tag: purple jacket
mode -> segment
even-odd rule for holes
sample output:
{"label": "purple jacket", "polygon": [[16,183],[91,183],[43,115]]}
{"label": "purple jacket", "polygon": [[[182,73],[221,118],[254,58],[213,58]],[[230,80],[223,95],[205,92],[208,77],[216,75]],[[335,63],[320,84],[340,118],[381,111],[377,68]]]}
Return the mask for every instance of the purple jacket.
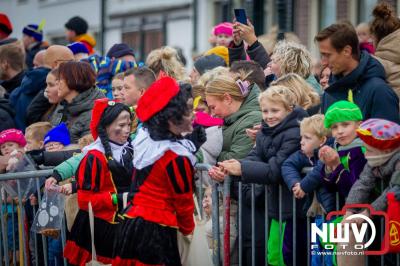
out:
{"label": "purple jacket", "polygon": [[328,189],[334,190],[339,192],[342,197],[346,198],[352,186],[356,181],[359,177],[361,172],[362,172],[367,161],[365,158],[361,140],[357,138],[353,142],[348,145],[344,146],[339,146],[335,141],[334,147],[338,152],[340,159],[341,163],[334,171],[330,173],[326,173],[325,168],[326,167],[322,167],[321,172],[322,181]]}

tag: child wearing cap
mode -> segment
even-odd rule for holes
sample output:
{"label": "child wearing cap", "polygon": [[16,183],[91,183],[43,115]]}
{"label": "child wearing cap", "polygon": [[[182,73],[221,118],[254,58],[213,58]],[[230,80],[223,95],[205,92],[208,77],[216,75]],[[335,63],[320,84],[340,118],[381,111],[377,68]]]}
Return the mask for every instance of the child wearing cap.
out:
{"label": "child wearing cap", "polygon": [[[362,141],[366,149],[365,156],[367,163],[360,175],[360,177],[353,185],[346,200],[346,204],[371,204],[374,210],[379,211],[387,211],[388,203],[388,192],[394,192],[397,197],[400,201],[400,125],[393,122],[382,119],[368,119],[360,125],[357,131],[357,135]],[[338,262],[342,265],[362,265],[364,258],[360,256],[337,256]],[[352,214],[360,212],[369,217],[369,212],[365,210],[348,209],[344,219]],[[384,186],[380,189],[382,181]],[[354,240],[354,236],[350,238]]]}
{"label": "child wearing cap", "polygon": [[324,125],[327,129],[330,129],[335,140],[333,147],[325,145],[319,150],[319,158],[325,164],[321,171],[321,176],[324,183],[328,188],[334,191],[338,191],[342,199],[346,198],[352,186],[358,178],[366,163],[363,144],[361,140],[357,136],[357,130],[363,118],[360,108],[354,103],[347,101],[338,101],[329,107],[325,114]]}
{"label": "child wearing cap", "polygon": [[233,27],[232,23],[228,22],[224,22],[217,25],[213,28],[213,33],[215,37],[216,46],[222,46],[229,47],[230,42],[233,40]]}
{"label": "child wearing cap", "polygon": [[[15,164],[18,160],[17,158],[24,154],[24,147],[26,144],[26,140],[21,130],[15,129],[8,129],[0,132],[0,155],[5,157],[7,164],[2,167],[1,171],[9,170],[11,166]],[[8,204],[3,205],[3,212],[6,213],[7,221],[7,235],[9,251],[9,256],[12,257],[12,250],[19,250],[18,226],[13,226],[12,216],[14,216],[14,223],[16,224],[18,220],[18,216],[16,208],[11,205],[12,200],[11,196],[5,197],[5,192],[2,187],[1,193],[1,197],[3,201],[7,201]],[[18,259],[18,252],[17,257]],[[14,181],[10,180],[12,182]],[[16,264],[18,263],[14,262]]]}
{"label": "child wearing cap", "polygon": [[70,135],[67,127],[65,123],[60,124],[49,131],[44,138],[44,146],[45,150],[50,152],[54,151],[58,151],[62,150],[65,146],[67,146],[71,143],[70,140]]}

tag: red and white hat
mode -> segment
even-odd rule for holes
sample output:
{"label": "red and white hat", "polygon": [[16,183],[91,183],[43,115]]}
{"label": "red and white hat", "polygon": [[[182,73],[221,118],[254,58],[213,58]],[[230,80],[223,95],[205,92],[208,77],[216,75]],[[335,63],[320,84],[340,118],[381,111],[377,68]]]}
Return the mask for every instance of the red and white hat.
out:
{"label": "red and white hat", "polygon": [[24,147],[26,145],[26,141],[22,131],[21,131],[17,129],[8,129],[0,132],[0,145],[1,145],[7,142],[13,142],[17,143],[20,147]]}
{"label": "red and white hat", "polygon": [[141,122],[145,122],[148,120],[164,108],[169,102],[173,98],[179,93],[180,89],[178,84],[176,80],[170,77],[163,77],[156,81],[150,86],[139,100],[138,105],[136,111],[138,117]]}
{"label": "red and white hat", "polygon": [[120,101],[115,100],[111,100],[107,98],[101,98],[103,99],[99,99],[95,100],[94,105],[92,112],[92,118],[90,124],[90,130],[92,135],[95,140],[98,136],[98,132],[97,128],[100,122],[100,121],[105,109],[109,106],[113,106]]}
{"label": "red and white hat", "polygon": [[369,119],[363,122],[357,130],[357,134],[362,141],[368,145],[380,150],[390,150],[395,149],[400,147],[400,126],[396,123],[387,120],[372,118],[374,119]]}

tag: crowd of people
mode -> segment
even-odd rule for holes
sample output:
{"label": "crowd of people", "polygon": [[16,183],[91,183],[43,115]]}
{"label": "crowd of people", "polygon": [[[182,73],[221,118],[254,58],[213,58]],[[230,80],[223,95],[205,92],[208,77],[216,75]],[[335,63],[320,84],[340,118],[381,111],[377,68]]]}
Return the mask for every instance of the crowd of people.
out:
{"label": "crowd of people", "polygon": [[[65,208],[67,239],[64,249],[60,239],[48,238],[46,245],[31,232],[26,239],[29,263],[43,263],[43,254],[35,253],[35,246],[46,246],[49,265],[61,265],[64,257],[70,265],[84,265],[91,261],[95,247],[96,259],[102,263],[116,265],[181,265],[183,260],[179,242],[191,243],[195,226],[195,186],[202,186],[205,192],[202,205],[206,218],[207,251],[214,249],[211,226],[212,210],[211,184],[232,176],[230,226],[230,240],[231,265],[238,265],[238,219],[242,221],[242,264],[266,265],[292,265],[294,256],[298,265],[306,265],[309,248],[305,244],[307,240],[307,217],[316,222],[330,212],[341,209],[345,204],[368,203],[377,211],[387,211],[389,194],[400,200],[400,68],[396,46],[400,36],[400,20],[390,5],[384,1],[374,8],[371,21],[355,27],[348,21],[337,22],[321,30],[314,38],[321,57],[318,64],[304,45],[292,40],[276,40],[277,36],[256,37],[252,23],[224,22],[213,27],[209,40],[212,48],[193,59],[193,68],[189,71],[185,68],[186,60],[177,49],[167,46],[151,51],[144,62],[138,62],[133,49],[124,43],[116,43],[102,56],[95,51],[96,40],[88,33],[88,23],[82,17],[73,17],[65,24],[68,46],[52,44],[43,41],[44,22],[24,26],[22,41],[10,37],[13,31],[12,24],[6,14],[0,14],[0,173],[15,172],[20,161],[25,157],[35,163],[35,167],[53,166],[53,174],[41,182],[41,191],[35,191],[23,199],[26,216],[26,231],[31,227],[40,192],[56,187],[68,197]],[[14,218],[20,223],[20,212],[13,208],[13,198],[6,196],[6,181],[2,186],[1,195],[8,225],[7,233],[9,253],[22,248],[18,241],[19,228],[10,223]],[[332,254],[328,256],[312,255],[312,265],[361,265],[367,257]],[[212,165],[205,178],[199,179],[195,169],[197,162]],[[367,210],[348,209],[342,220],[355,213],[371,216]],[[241,218],[237,213],[239,193],[243,200]],[[394,265],[393,257],[386,255],[384,265]],[[251,220],[253,196],[256,221]],[[293,196],[295,200],[296,217],[293,213]],[[291,231],[296,222],[297,234]]]}

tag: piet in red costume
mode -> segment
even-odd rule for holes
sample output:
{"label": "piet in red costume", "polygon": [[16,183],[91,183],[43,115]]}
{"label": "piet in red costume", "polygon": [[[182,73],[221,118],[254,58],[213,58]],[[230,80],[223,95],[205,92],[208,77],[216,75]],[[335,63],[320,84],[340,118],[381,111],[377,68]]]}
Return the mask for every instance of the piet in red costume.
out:
{"label": "piet in red costume", "polygon": [[116,256],[112,265],[181,265],[177,242],[177,230],[186,235],[191,234],[194,229],[193,213],[194,209],[193,194],[193,180],[195,157],[193,153],[196,149],[195,145],[189,140],[182,138],[182,133],[192,131],[193,104],[190,85],[178,85],[176,81],[169,77],[164,77],[155,82],[145,93],[138,102],[137,114],[143,125],[134,141],[134,171],[131,192],[135,193],[124,215],[125,218],[121,225],[118,244],[114,250]]}
{"label": "piet in red costume", "polygon": [[95,142],[85,148],[86,155],[81,161],[76,174],[79,211],[72,227],[70,236],[64,250],[64,256],[71,265],[84,265],[91,260],[92,254],[88,210],[88,203],[91,202],[94,214],[94,235],[97,259],[103,263],[112,263],[112,252],[117,231],[117,216],[123,210],[122,201],[124,193],[128,193],[131,182],[131,178],[133,167],[133,149],[128,138],[131,124],[131,114],[129,108],[121,103],[107,99],[95,100],[90,127]]}

